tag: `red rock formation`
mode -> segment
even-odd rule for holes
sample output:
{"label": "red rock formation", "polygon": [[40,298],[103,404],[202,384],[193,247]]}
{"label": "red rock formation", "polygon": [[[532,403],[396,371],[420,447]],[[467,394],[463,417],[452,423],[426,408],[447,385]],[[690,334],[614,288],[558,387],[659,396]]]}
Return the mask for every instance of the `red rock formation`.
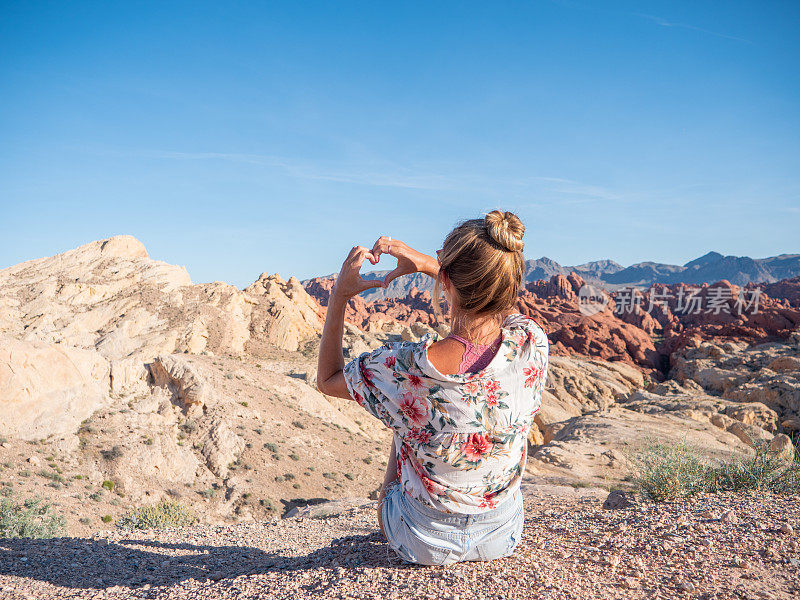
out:
{"label": "red rock formation", "polygon": [[795,278],[786,279],[770,284],[762,285],[764,286],[752,285],[746,286],[749,289],[760,287],[766,295],[776,301],[785,301],[788,307],[800,307],[800,276]]}
{"label": "red rock formation", "polygon": [[[668,368],[669,357],[674,351],[702,340],[714,338],[755,343],[785,338],[800,325],[800,277],[762,286],[760,296],[756,291],[760,286],[738,287],[724,280],[711,285],[657,284],[645,291],[618,290],[612,293],[608,304],[602,312],[588,316],[580,312],[579,295],[585,281],[575,273],[555,275],[548,280],[532,282],[521,291],[517,307],[519,311],[536,319],[545,328],[551,343],[551,353],[565,355],[578,354],[610,361],[620,361],[635,365],[656,377]],[[407,297],[369,302],[357,297],[348,305],[347,319],[361,328],[376,328],[388,319],[407,324],[418,322],[432,325],[436,324],[430,292],[414,289]],[[319,278],[306,283],[306,290],[325,307],[333,283],[331,278]],[[758,295],[758,310],[754,311],[753,294]]]}
{"label": "red rock formation", "polygon": [[551,351],[555,354],[567,355],[578,354],[611,361],[620,361],[635,365],[654,375],[658,357],[654,343],[648,332],[617,317],[613,312],[615,306],[613,299],[602,312],[589,316],[581,313],[577,296],[586,282],[579,276],[572,272],[569,276],[555,275],[548,281],[531,282],[521,294],[516,308],[524,314],[531,316],[543,326],[551,343]]}
{"label": "red rock formation", "polygon": [[[706,284],[691,286],[680,284],[654,286],[643,294],[644,302],[658,306],[653,312],[654,319],[660,324],[664,340],[659,349],[659,353],[666,356],[687,345],[692,345],[700,340],[715,339],[746,342],[752,344],[783,339],[800,326],[800,308],[790,307],[791,300],[784,298],[777,300],[758,290],[758,286],[749,286],[743,289],[724,280],[713,284]],[[773,290],[789,295],[800,286],[800,281],[794,284],[790,283],[770,284]]]}

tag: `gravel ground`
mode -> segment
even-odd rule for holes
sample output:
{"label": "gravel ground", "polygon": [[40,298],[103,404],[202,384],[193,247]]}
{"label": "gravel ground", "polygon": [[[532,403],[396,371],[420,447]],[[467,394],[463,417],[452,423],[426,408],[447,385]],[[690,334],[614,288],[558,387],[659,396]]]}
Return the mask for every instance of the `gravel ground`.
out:
{"label": "gravel ground", "polygon": [[421,567],[403,564],[389,551],[378,530],[372,505],[321,518],[298,518],[262,523],[222,526],[203,526],[153,532],[110,532],[90,538],[66,538],[51,540],[0,540],[0,598],[171,598],[179,599],[268,598],[434,598],[438,599],[531,598],[575,599],[620,598],[790,599],[800,597],[800,555],[797,532],[800,528],[800,500],[761,494],[713,495],[679,503],[645,504],[610,511],[601,507],[606,494],[596,489],[577,489],[527,484],[525,488],[527,521],[523,542],[512,557],[488,563],[467,563],[444,567]]}

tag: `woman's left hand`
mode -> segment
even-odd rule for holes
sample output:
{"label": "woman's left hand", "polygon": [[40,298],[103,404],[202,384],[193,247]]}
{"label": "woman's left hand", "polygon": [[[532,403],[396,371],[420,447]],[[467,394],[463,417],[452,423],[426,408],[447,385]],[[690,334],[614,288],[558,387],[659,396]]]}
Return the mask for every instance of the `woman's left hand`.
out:
{"label": "woman's left hand", "polygon": [[361,277],[360,268],[366,258],[375,265],[378,261],[371,251],[362,246],[355,246],[350,252],[343,264],[339,274],[336,279],[335,285],[332,294],[344,299],[348,299],[368,289],[379,287],[384,287],[384,283],[380,280],[365,280]]}

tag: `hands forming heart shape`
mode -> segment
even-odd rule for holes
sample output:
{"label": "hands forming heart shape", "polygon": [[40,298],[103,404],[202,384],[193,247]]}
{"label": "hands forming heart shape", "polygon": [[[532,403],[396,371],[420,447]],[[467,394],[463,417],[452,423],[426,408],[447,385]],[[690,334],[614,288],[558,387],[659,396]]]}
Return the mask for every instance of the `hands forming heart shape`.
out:
{"label": "hands forming heart shape", "polygon": [[[337,278],[333,293],[349,298],[371,288],[387,287],[390,282],[402,275],[418,272],[424,272],[434,275],[438,268],[438,262],[433,270],[431,265],[432,257],[423,254],[411,248],[404,243],[386,236],[382,236],[376,241],[371,250],[361,246],[354,246],[345,260]],[[382,279],[366,280],[360,275],[360,268],[366,259],[373,265],[377,265],[383,253],[398,258],[397,266]]]}

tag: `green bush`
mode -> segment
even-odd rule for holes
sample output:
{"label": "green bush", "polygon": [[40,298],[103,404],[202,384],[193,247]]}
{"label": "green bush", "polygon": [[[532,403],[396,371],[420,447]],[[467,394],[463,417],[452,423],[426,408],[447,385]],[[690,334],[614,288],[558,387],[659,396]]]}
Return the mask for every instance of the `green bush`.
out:
{"label": "green bush", "polygon": [[653,501],[664,501],[692,495],[704,490],[706,473],[708,467],[704,461],[697,456],[695,451],[684,443],[671,446],[653,442],[630,458],[632,473],[632,484]]}
{"label": "green bush", "polygon": [[179,527],[191,525],[198,521],[197,515],[179,502],[166,500],[160,503],[131,510],[118,519],[117,527],[121,529],[157,529],[169,527]]}
{"label": "green bush", "polygon": [[749,490],[767,491],[780,494],[800,494],[800,463],[796,458],[789,464],[763,443],[755,443],[754,453],[715,463],[706,458],[699,450],[684,443],[671,446],[655,442],[630,457],[631,473],[630,480],[638,491],[654,501],[667,501],[703,493]]}
{"label": "green bush", "polygon": [[104,523],[108,523],[112,521],[113,520],[111,516],[112,515],[105,515],[101,517],[101,521]]}
{"label": "green bush", "polygon": [[54,512],[50,504],[44,503],[39,499],[29,499],[22,503],[16,503],[4,498],[0,502],[0,538],[50,538],[59,536],[64,534],[65,522],[64,517]]}
{"label": "green bush", "polygon": [[760,443],[755,445],[755,453],[751,455],[745,455],[723,463],[712,470],[709,480],[709,491],[730,491],[747,490],[768,491],[781,494],[800,494],[800,462],[796,459],[789,465],[774,452],[769,451],[767,444]]}
{"label": "green bush", "polygon": [[110,480],[104,480],[101,487],[106,489],[109,491],[113,491],[115,486],[114,482]]}
{"label": "green bush", "polygon": [[42,477],[48,479],[54,482],[63,483],[65,480],[63,476],[58,473],[54,471],[40,470],[37,474]]}

